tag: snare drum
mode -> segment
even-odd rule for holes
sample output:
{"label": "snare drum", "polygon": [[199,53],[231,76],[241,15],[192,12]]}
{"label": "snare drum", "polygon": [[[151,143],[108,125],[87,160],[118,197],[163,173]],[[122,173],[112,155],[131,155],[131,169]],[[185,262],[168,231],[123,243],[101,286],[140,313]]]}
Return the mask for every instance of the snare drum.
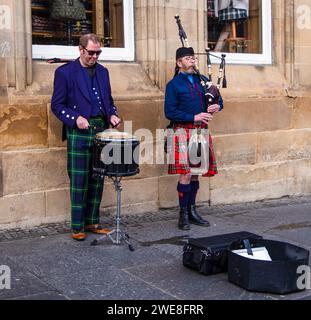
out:
{"label": "snare drum", "polygon": [[97,134],[94,141],[93,154],[93,177],[102,178],[105,176],[113,176],[120,177],[133,176],[139,173],[139,142],[137,138],[127,133],[114,130],[107,130]]}

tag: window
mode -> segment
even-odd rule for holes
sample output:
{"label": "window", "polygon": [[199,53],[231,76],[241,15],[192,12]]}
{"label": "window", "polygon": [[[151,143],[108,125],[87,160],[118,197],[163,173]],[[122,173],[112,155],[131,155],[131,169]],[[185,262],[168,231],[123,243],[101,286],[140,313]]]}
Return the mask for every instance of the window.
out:
{"label": "window", "polygon": [[38,59],[47,59],[55,57],[70,59],[75,59],[79,54],[77,49],[79,38],[81,34],[90,33],[95,33],[101,38],[103,53],[100,58],[104,60],[119,60],[130,61],[134,60],[134,32],[133,9],[133,0],[32,0],[32,30],[33,52],[33,58]]}
{"label": "window", "polygon": [[220,53],[226,53],[228,63],[251,64],[271,64],[272,60],[271,52],[271,0],[207,0],[208,30],[208,45],[213,53],[220,56]]}

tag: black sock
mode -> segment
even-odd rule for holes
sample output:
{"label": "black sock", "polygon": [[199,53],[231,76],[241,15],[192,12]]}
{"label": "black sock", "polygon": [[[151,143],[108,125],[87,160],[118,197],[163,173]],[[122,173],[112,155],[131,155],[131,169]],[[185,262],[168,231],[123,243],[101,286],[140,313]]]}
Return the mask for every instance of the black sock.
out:
{"label": "black sock", "polygon": [[189,196],[189,200],[188,204],[191,205],[195,205],[196,199],[197,194],[200,187],[199,185],[199,181],[191,181],[190,186],[191,186],[191,190]]}
{"label": "black sock", "polygon": [[187,207],[188,205],[191,188],[191,185],[189,184],[185,185],[185,184],[178,183],[177,189],[179,196],[179,203],[181,208],[183,207]]}

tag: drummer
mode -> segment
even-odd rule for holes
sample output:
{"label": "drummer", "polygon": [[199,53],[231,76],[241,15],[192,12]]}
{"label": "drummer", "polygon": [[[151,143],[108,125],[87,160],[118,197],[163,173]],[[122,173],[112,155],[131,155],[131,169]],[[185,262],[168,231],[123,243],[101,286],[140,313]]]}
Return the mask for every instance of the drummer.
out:
{"label": "drummer", "polygon": [[51,104],[52,111],[63,124],[63,139],[67,139],[68,174],[70,181],[71,211],[71,218],[72,238],[78,241],[85,240],[87,232],[102,234],[110,231],[99,226],[99,211],[103,190],[103,180],[96,180],[92,178],[92,150],[94,138],[97,133],[106,129],[110,126],[118,127],[121,122],[112,98],[110,82],[108,70],[97,62],[102,51],[99,37],[94,34],[82,35],[79,41],[79,47],[80,57],[74,61],[60,67],[55,71],[54,88]]}

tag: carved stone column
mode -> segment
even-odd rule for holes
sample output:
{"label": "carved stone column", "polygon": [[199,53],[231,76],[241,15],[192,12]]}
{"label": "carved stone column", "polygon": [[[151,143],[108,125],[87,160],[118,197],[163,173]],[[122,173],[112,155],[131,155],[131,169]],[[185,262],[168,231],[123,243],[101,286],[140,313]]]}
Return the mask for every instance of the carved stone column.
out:
{"label": "carved stone column", "polygon": [[31,4],[31,0],[25,0],[25,22],[26,50],[26,79],[26,83],[27,85],[31,85],[33,80],[32,63],[32,19]]}
{"label": "carved stone column", "polygon": [[172,77],[175,64],[175,53],[177,48],[181,46],[178,34],[178,30],[174,18],[176,14],[179,14],[187,33],[191,46],[193,46],[196,52],[204,50],[204,41],[206,33],[204,30],[206,24],[205,20],[204,1],[199,0],[187,1],[161,0],[135,0],[136,18],[136,52],[137,58],[150,78],[159,88],[164,89],[166,82]]}
{"label": "carved stone column", "polygon": [[311,0],[288,0],[288,5],[291,9],[292,15],[292,24],[291,28],[292,32],[291,37],[291,42],[293,46],[293,50],[288,55],[293,61],[293,65],[291,71],[293,75],[292,78],[292,82],[295,89],[300,91],[306,96],[310,96],[311,88],[311,62],[310,53],[311,47],[310,43],[311,37]]}
{"label": "carved stone column", "polygon": [[13,56],[14,56],[13,28],[13,18],[12,1],[6,0],[0,0],[0,103],[6,103],[8,99],[7,90],[8,84],[13,84],[14,82],[13,78],[11,75],[15,68]]}
{"label": "carved stone column", "polygon": [[284,33],[285,43],[285,71],[284,69],[286,79],[290,82],[291,88],[295,86],[295,38],[294,34],[295,32],[295,5],[294,0],[285,0],[284,16],[285,34]]}
{"label": "carved stone column", "polygon": [[31,33],[31,0],[18,0],[14,1],[6,0],[0,0],[0,56],[2,61],[1,64],[5,65],[6,73],[6,82],[8,87],[15,87],[18,91],[25,90],[26,86],[32,82],[32,52],[31,48],[32,44]]}

